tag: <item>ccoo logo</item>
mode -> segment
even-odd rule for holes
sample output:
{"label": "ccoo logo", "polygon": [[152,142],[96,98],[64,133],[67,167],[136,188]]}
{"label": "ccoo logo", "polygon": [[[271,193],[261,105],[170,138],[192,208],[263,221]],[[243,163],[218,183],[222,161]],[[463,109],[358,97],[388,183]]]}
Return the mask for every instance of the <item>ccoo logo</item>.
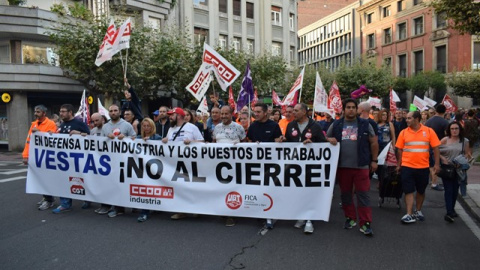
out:
{"label": "ccoo logo", "polygon": [[242,199],[241,195],[237,192],[231,192],[227,194],[225,201],[226,204],[230,209],[235,210],[239,208],[242,204]]}

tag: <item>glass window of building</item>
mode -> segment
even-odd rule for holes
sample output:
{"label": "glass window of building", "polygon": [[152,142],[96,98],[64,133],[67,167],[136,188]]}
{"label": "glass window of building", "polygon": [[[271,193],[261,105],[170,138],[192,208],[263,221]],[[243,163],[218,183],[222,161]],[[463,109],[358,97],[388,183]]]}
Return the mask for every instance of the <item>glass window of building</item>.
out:
{"label": "glass window of building", "polygon": [[54,53],[52,48],[46,46],[30,45],[22,45],[22,56],[23,64],[46,64],[54,66],[59,66],[58,55]]}
{"label": "glass window of building", "polygon": [[278,42],[272,42],[272,55],[275,56],[281,56],[282,54],[281,55],[282,49],[282,44]]}
{"label": "glass window of building", "polygon": [[401,77],[406,77],[407,73],[407,59],[406,55],[399,55],[398,58],[399,73],[397,74]]}
{"label": "glass window of building", "polygon": [[[474,42],[473,45],[473,60],[472,69],[480,69],[480,42]],[[1,55],[1,51],[0,53]]]}
{"label": "glass window of building", "polygon": [[417,51],[415,52],[414,53],[414,59],[415,63],[414,64],[415,70],[415,74],[417,74],[423,71],[424,67],[423,51]]}
{"label": "glass window of building", "polygon": [[387,7],[383,7],[383,17],[387,17],[391,15],[391,6],[385,6]]}
{"label": "glass window of building", "polygon": [[8,43],[0,43],[0,63],[11,63],[10,52],[10,47]]}
{"label": "glass window of building", "polygon": [[233,48],[235,52],[239,52],[241,49],[241,38],[235,37],[234,37],[232,42]]}
{"label": "glass window of building", "polygon": [[447,26],[447,19],[445,11],[440,13],[436,14],[436,28],[443,28]]}
{"label": "glass window of building", "polygon": [[397,26],[398,40],[402,40],[407,38],[407,26],[406,22],[402,22],[404,23],[399,23]]}
{"label": "glass window of building", "polygon": [[423,34],[423,17],[418,17],[420,18],[416,18],[413,20],[414,28],[414,35],[418,35]]}
{"label": "glass window of building", "polygon": [[203,28],[195,27],[194,30],[194,40],[195,44],[204,46],[203,45],[203,44],[208,38],[208,30]]}
{"label": "glass window of building", "polygon": [[413,4],[414,6],[419,4],[423,2],[423,0],[413,0]]}
{"label": "glass window of building", "polygon": [[403,0],[399,0],[401,1],[397,1],[397,12],[400,12],[404,10],[405,8],[405,1]]}
{"label": "glass window of building", "polygon": [[246,5],[246,17],[250,19],[254,19],[254,3],[247,2]]}
{"label": "glass window of building", "polygon": [[367,35],[367,43],[368,49],[372,49],[375,48],[375,36],[374,34],[371,34]]}
{"label": "glass window of building", "polygon": [[208,0],[193,0],[194,5],[200,6],[198,5],[208,6]]}
{"label": "glass window of building", "polygon": [[159,30],[161,29],[161,20],[157,18],[149,17],[148,20],[149,25],[152,29]]}
{"label": "glass window of building", "polygon": [[388,44],[392,43],[392,32],[391,28],[388,28],[383,30],[384,38],[384,44]]}
{"label": "glass window of building", "polygon": [[219,0],[219,12],[224,13],[228,13],[228,3],[227,5],[228,0]]}
{"label": "glass window of building", "polygon": [[[289,18],[289,22],[290,30],[293,31],[295,30],[295,15],[291,13],[290,12]],[[315,31],[314,33],[316,33]]]}
{"label": "glass window of building", "polygon": [[370,13],[366,15],[366,23],[368,24],[372,23],[373,19],[373,13]]}
{"label": "glass window of building", "polygon": [[239,0],[233,0],[233,15],[236,16],[241,16],[241,1]]}
{"label": "glass window of building", "polygon": [[440,72],[445,73],[447,72],[446,64],[447,59],[446,52],[446,45],[442,45],[444,46],[440,46],[436,47],[436,55],[437,57],[436,70]]}
{"label": "glass window of building", "polygon": [[384,65],[389,66],[391,66],[392,60],[392,58],[391,57],[388,57],[384,58]]}
{"label": "glass window of building", "polygon": [[282,9],[280,7],[272,6],[271,9],[271,16],[272,24],[275,25],[282,26],[282,20],[281,15]]}
{"label": "glass window of building", "polygon": [[227,36],[223,35],[220,35],[219,37],[218,46],[222,49],[227,49],[227,44],[228,46],[227,38],[228,40]]}
{"label": "glass window of building", "polygon": [[247,42],[247,51],[251,54],[253,55],[254,53],[254,40],[248,39]]}

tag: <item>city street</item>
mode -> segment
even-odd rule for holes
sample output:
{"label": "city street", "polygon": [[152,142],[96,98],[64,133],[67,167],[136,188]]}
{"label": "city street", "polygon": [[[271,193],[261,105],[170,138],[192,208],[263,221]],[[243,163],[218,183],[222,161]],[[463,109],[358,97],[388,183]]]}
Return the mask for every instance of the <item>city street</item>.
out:
{"label": "city street", "polygon": [[387,202],[383,208],[378,208],[376,185],[372,184],[373,225],[374,237],[368,238],[358,231],[358,226],[350,230],[343,229],[344,219],[339,204],[339,193],[336,189],[330,222],[314,222],[315,230],[314,235],[305,235],[302,230],[293,228],[294,221],[278,221],[272,231],[262,230],[263,220],[239,218],[235,227],[225,227],[223,217],[205,216],[174,221],[169,219],[171,213],[154,213],[146,223],[136,223],[137,213],[131,213],[129,209],[125,215],[114,218],[98,215],[93,212],[97,205],[87,210],[81,210],[81,201],[74,201],[74,211],[55,215],[49,211],[37,211],[36,202],[42,198],[38,194],[25,194],[26,166],[21,165],[21,160],[0,162],[0,195],[2,206],[0,213],[0,264],[3,269],[218,269],[428,269],[477,269],[480,264],[478,253],[480,245],[478,224],[468,217],[457,203],[457,211],[460,215],[452,225],[443,220],[444,211],[443,192],[428,190],[424,210],[426,221],[404,226],[399,220],[404,214],[404,209],[399,210]]}

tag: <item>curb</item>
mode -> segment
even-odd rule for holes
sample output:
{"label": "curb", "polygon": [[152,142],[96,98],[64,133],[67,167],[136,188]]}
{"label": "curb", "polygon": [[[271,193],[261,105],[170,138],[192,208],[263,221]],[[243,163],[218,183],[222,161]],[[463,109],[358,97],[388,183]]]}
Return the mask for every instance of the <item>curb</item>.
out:
{"label": "curb", "polygon": [[457,199],[457,201],[460,203],[467,213],[479,223],[480,223],[480,208],[468,194],[467,195],[466,197],[462,197],[460,193]]}

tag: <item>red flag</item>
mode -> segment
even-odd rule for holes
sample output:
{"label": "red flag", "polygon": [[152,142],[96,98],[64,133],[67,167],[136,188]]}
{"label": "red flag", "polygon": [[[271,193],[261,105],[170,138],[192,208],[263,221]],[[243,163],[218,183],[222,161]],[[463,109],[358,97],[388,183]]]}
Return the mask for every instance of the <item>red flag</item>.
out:
{"label": "red flag", "polygon": [[397,109],[397,107],[393,97],[393,90],[391,87],[390,92],[390,111],[392,116],[394,115]]}
{"label": "red flag", "polygon": [[254,108],[256,103],[258,102],[258,95],[257,90],[258,89],[254,88],[254,97],[252,101],[251,102],[251,108]]}
{"label": "red flag", "polygon": [[228,102],[230,106],[233,110],[234,114],[235,113],[237,112],[237,108],[236,103],[234,99],[233,90],[231,85],[230,84],[229,91],[229,98]]}
{"label": "red flag", "polygon": [[336,82],[337,81],[334,81],[329,91],[328,106],[329,109],[333,109],[335,112],[336,113],[341,113],[343,109],[342,101],[341,98],[338,86]]}
{"label": "red flag", "polygon": [[272,101],[275,106],[281,106],[282,104],[281,100],[274,90],[272,88]]}
{"label": "red flag", "polygon": [[393,144],[390,144],[390,146],[386,157],[385,164],[388,166],[397,166],[397,159],[395,154],[395,150]]}
{"label": "red flag", "polygon": [[447,113],[448,112],[455,112],[459,109],[458,108],[452,99],[446,93],[442,101],[442,104],[445,105]]}

